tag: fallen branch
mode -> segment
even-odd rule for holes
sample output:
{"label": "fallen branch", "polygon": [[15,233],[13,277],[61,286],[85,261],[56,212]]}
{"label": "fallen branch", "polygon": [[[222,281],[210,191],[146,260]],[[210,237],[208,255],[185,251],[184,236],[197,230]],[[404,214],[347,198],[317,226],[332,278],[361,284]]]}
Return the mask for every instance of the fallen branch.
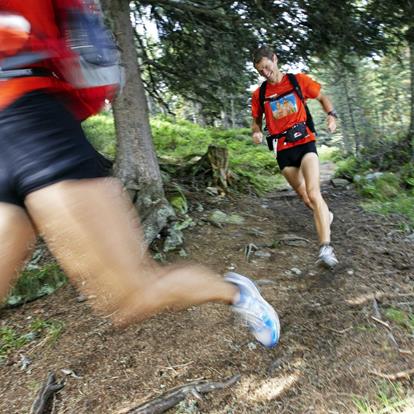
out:
{"label": "fallen branch", "polygon": [[49,408],[50,398],[54,396],[54,394],[63,388],[64,384],[62,383],[57,383],[54,373],[49,373],[45,382],[42,386],[38,392],[35,400],[31,408],[30,414],[42,414],[47,413]]}
{"label": "fallen branch", "polygon": [[393,381],[401,379],[410,379],[411,376],[414,375],[414,368],[405,371],[401,371],[394,374],[385,374],[378,372],[374,371],[370,371],[370,374],[372,374],[380,377],[386,379]]}
{"label": "fallen branch", "polygon": [[170,409],[186,398],[190,394],[197,398],[201,398],[201,394],[207,393],[213,391],[223,389],[231,386],[240,380],[240,375],[236,375],[222,382],[214,382],[196,381],[192,383],[174,388],[154,399],[144,403],[127,411],[120,411],[124,414],[160,414]]}

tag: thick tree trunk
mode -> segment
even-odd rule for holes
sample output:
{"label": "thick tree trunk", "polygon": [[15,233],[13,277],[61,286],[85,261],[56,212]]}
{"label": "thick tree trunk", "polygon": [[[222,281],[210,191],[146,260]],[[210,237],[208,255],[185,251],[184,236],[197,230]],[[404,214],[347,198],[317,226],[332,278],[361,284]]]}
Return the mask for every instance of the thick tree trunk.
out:
{"label": "thick tree trunk", "polygon": [[148,243],[152,241],[174,213],[165,196],[159,167],[152,141],[147,101],[139,67],[133,30],[130,19],[129,2],[124,0],[100,0],[109,18],[119,46],[121,50],[122,60],[125,71],[126,82],[122,93],[116,100],[113,106],[117,139],[117,153],[115,167],[115,173],[121,180],[129,192],[133,201],[139,212],[144,229],[145,237]]}

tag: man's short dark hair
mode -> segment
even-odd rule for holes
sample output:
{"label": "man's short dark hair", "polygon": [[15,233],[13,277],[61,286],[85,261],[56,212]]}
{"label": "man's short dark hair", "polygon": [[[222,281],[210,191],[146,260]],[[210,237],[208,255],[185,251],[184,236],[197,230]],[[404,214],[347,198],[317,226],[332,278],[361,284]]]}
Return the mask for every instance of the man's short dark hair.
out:
{"label": "man's short dark hair", "polygon": [[253,52],[252,58],[254,66],[255,65],[259,63],[263,58],[267,58],[271,60],[272,60],[274,55],[275,55],[274,51],[268,46],[267,45],[263,45],[259,47]]}

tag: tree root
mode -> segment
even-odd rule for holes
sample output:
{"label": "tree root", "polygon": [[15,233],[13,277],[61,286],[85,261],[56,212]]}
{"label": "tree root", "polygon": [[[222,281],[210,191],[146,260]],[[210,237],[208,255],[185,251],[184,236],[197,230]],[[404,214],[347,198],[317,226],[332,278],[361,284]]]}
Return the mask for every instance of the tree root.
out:
{"label": "tree root", "polygon": [[38,392],[35,400],[31,408],[30,414],[46,414],[49,410],[51,397],[53,397],[55,393],[62,389],[64,385],[63,383],[57,383],[54,373],[49,373],[46,380]]}
{"label": "tree root", "polygon": [[192,383],[174,388],[170,390],[158,397],[133,408],[131,408],[126,411],[122,411],[123,414],[158,414],[163,413],[177,404],[186,398],[186,396],[191,394],[200,400],[202,394],[217,390],[223,389],[231,386],[240,380],[240,375],[235,375],[222,382],[214,382],[196,381]]}

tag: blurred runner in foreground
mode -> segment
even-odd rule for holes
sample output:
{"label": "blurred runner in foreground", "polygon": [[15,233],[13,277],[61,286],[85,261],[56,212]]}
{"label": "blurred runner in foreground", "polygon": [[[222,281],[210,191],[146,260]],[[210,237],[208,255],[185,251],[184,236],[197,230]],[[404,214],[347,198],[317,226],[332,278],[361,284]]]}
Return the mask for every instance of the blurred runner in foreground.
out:
{"label": "blurred runner in foreground", "polygon": [[[228,273],[224,279],[208,268],[195,264],[161,267],[147,254],[136,211],[118,180],[107,176],[107,169],[104,161],[86,139],[80,125],[80,121],[95,113],[99,108],[101,90],[80,92],[68,78],[73,78],[78,69],[68,47],[63,28],[67,16],[78,16],[82,11],[82,3],[74,0],[0,0],[0,300],[5,297],[29,254],[38,233],[42,236],[68,276],[85,294],[95,297],[93,304],[98,311],[111,315],[115,323],[122,325],[149,317],[165,309],[177,309],[212,301],[228,304],[247,321],[254,336],[265,346],[273,347],[279,340],[279,320],[273,308],[263,299],[253,283],[248,279],[235,273]],[[74,62],[73,68],[67,63]]]}

